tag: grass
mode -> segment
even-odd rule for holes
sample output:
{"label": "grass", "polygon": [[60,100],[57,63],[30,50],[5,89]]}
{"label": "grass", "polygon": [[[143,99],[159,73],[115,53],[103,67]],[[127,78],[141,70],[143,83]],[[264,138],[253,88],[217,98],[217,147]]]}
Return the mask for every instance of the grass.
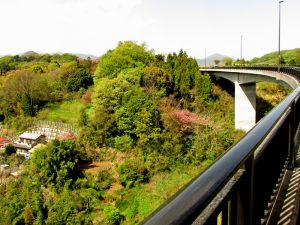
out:
{"label": "grass", "polygon": [[289,90],[280,85],[275,83],[264,82],[260,82],[256,84],[257,103],[256,110],[257,114],[257,118],[259,119],[266,115],[269,112],[276,106],[289,94]]}
{"label": "grass", "polygon": [[58,121],[62,121],[62,122],[71,124],[76,126],[80,117],[80,111],[83,107],[84,109],[84,104],[79,101],[81,100],[73,100],[69,101],[65,101],[60,103],[53,103],[49,104],[43,109],[38,112],[37,118],[43,120]]}
{"label": "grass", "polygon": [[122,214],[125,215],[126,219],[123,224],[137,224],[152,213],[156,209],[170,198],[178,191],[187,184],[210,165],[212,161],[204,161],[201,165],[197,167],[191,166],[190,167],[178,168],[170,172],[166,172],[158,174],[151,178],[150,182],[144,185],[138,186],[126,191],[125,195],[123,197],[124,200],[118,204],[121,209]]}

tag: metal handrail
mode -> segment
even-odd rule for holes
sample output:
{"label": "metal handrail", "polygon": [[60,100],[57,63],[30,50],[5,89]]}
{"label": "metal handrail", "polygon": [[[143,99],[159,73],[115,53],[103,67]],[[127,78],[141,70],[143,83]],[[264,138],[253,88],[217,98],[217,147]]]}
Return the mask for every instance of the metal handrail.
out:
{"label": "metal handrail", "polygon": [[[214,163],[201,174],[188,184],[171,199],[168,201],[143,222],[143,224],[148,225],[187,224],[191,224],[212,200],[235,174],[239,169],[244,167],[246,161],[253,157],[256,149],[264,142],[266,138],[272,131],[279,121],[285,119],[290,116],[290,112],[288,113],[295,103],[299,96],[300,86],[299,86],[287,97],[254,127],[235,145],[228,150]],[[251,69],[260,69],[273,70],[271,67],[256,67]],[[300,72],[292,70],[296,76],[300,81]],[[283,68],[282,72],[289,73],[292,69]],[[241,67],[226,67],[226,69],[242,69]],[[250,69],[249,67],[243,67],[243,69]],[[219,66],[217,69],[222,69]]]}
{"label": "metal handrail", "polygon": [[[265,65],[266,66],[258,66],[252,65],[254,66],[249,65],[247,66],[219,66],[205,67],[201,67],[201,69],[217,69],[215,70],[222,69],[241,69],[258,70],[263,70],[277,72],[278,74],[278,67]],[[285,73],[294,77],[299,81],[300,81],[300,67],[290,66],[282,66],[280,69],[280,73]]]}

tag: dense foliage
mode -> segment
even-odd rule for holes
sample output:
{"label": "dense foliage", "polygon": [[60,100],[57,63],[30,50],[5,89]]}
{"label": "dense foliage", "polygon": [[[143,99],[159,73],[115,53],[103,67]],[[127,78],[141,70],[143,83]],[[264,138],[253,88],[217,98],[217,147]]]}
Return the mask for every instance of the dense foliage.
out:
{"label": "dense foliage", "polygon": [[71,54],[56,54],[52,55],[46,54],[40,55],[34,52],[28,52],[21,56],[7,56],[0,58],[0,66],[1,74],[6,76],[0,76],[0,117],[6,119],[6,122],[22,115],[29,116],[35,116],[38,111],[48,103],[61,101],[71,97],[73,93],[81,90],[83,91],[93,84],[92,73],[94,70],[94,63],[90,60],[83,60]]}
{"label": "dense foliage", "polygon": [[208,75],[200,73],[196,60],[190,57],[182,50],[178,53],[163,55],[155,55],[153,51],[148,51],[145,46],[130,41],[120,42],[116,48],[109,51],[100,58],[96,68],[90,60],[82,61],[70,54],[56,55],[41,55],[31,52],[23,56],[11,57],[7,67],[3,67],[3,75],[0,82],[1,87],[0,112],[5,118],[5,126],[10,127],[26,128],[32,118],[61,101],[66,105],[72,106],[74,111],[81,117],[77,119],[78,137],[71,140],[55,140],[35,151],[30,160],[24,163],[23,174],[14,181],[7,178],[0,185],[0,212],[1,224],[135,224],[139,222],[240,138],[243,133],[233,129],[233,97],[213,83]]}
{"label": "dense foliage", "polygon": [[76,151],[76,147],[74,142],[68,140],[60,142],[58,140],[54,140],[49,144],[45,147],[41,148],[32,155],[32,159],[31,161],[32,165],[31,172],[34,174],[38,174],[41,179],[41,182],[45,185],[53,183],[60,187],[64,185],[67,180],[71,179],[74,175],[75,166],[78,160],[78,154]]}

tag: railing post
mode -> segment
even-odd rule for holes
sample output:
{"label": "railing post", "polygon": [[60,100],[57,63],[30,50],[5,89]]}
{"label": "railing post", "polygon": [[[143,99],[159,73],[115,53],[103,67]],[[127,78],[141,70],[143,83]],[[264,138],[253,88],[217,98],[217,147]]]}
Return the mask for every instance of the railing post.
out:
{"label": "railing post", "polygon": [[238,188],[236,192],[231,199],[230,204],[230,224],[233,225],[248,225],[257,224],[254,222],[253,215],[253,206],[254,174],[254,155],[252,154],[246,161],[244,165],[245,174],[241,184],[240,188]]}
{"label": "railing post", "polygon": [[228,211],[229,213],[228,208],[228,202],[226,202],[226,203],[222,210],[222,225],[228,225]]}
{"label": "railing post", "polygon": [[241,201],[243,206],[244,222],[245,225],[251,225],[255,223],[253,219],[253,200],[254,180],[254,154],[252,154],[245,163],[245,173],[246,171],[245,178],[246,178],[241,189]]}
{"label": "railing post", "polygon": [[230,201],[230,212],[229,210],[230,214],[230,225],[238,225],[238,193],[236,192],[232,197]]}
{"label": "railing post", "polygon": [[295,165],[296,159],[295,143],[296,125],[295,127],[296,119],[296,115],[295,108],[296,110],[295,103],[294,101],[291,105],[291,112],[289,120],[289,147],[288,145],[289,153],[289,159],[288,168],[289,170],[293,170]]}

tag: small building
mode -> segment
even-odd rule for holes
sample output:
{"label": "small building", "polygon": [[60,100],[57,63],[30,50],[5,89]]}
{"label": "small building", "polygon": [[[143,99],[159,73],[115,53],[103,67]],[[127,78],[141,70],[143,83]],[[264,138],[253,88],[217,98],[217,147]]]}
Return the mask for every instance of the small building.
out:
{"label": "small building", "polygon": [[32,133],[26,132],[19,136],[19,138],[15,143],[14,141],[13,145],[16,149],[18,153],[27,153],[34,147],[39,144],[45,144],[46,142],[46,136],[44,135]]}
{"label": "small building", "polygon": [[12,144],[12,141],[9,140],[3,137],[0,137],[0,150],[4,150],[7,145]]}

